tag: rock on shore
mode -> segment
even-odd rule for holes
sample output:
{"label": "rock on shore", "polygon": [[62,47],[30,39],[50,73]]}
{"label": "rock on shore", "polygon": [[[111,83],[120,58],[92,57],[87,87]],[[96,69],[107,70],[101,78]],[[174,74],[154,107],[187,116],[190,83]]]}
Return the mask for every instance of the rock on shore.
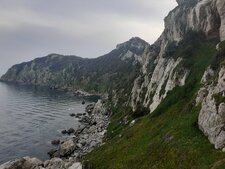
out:
{"label": "rock on shore", "polygon": [[67,139],[66,141],[62,142],[57,150],[50,151],[49,154],[52,157],[62,157],[60,158],[71,156],[77,158],[79,158],[91,151],[97,146],[101,145],[109,122],[110,113],[108,112],[104,106],[104,105],[100,99],[96,104],[93,104],[87,105],[86,112],[88,112],[88,114],[82,116],[79,121],[80,121],[82,125],[80,125],[78,129],[75,131],[73,133],[72,137]]}
{"label": "rock on shore", "polygon": [[48,160],[44,162],[39,160],[40,159],[28,157],[24,157],[6,163],[0,166],[0,169],[82,169],[82,164],[78,162],[72,161],[63,161],[62,159],[58,158],[54,158],[50,160]]}
{"label": "rock on shore", "polygon": [[58,149],[52,150],[48,153],[50,155],[51,159],[44,162],[36,158],[27,157],[19,158],[1,165],[0,164],[0,169],[82,169],[82,165],[79,161],[80,157],[91,151],[96,147],[102,144],[105,133],[109,123],[110,114],[104,106],[103,102],[100,99],[96,104],[88,105],[86,110],[89,114],[84,115],[80,120],[82,124],[74,133],[71,137],[63,141],[57,141],[59,145]]}

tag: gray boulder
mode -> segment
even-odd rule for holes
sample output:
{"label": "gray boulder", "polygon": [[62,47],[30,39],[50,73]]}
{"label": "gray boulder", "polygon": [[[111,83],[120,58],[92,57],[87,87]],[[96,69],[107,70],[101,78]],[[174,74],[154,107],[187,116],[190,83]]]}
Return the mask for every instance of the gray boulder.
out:
{"label": "gray boulder", "polygon": [[60,144],[60,140],[54,140],[50,143],[53,145],[59,145]]}
{"label": "gray boulder", "polygon": [[71,139],[64,142],[64,143],[60,145],[59,150],[60,156],[62,157],[66,157],[72,154],[74,151],[76,147],[76,146],[73,140]]}
{"label": "gray boulder", "polygon": [[78,162],[76,163],[75,163],[71,166],[67,169],[82,169],[82,164]]}
{"label": "gray boulder", "polygon": [[50,160],[49,160],[44,163],[44,167],[47,169],[66,169],[65,164],[63,160],[59,158],[54,158]]}
{"label": "gray boulder", "polygon": [[0,169],[43,169],[43,162],[36,158],[26,157],[22,158],[20,158],[13,161],[10,161],[4,164],[0,165]]}
{"label": "gray boulder", "polygon": [[[198,119],[198,124],[200,129],[208,138],[210,142],[214,145],[216,149],[221,149],[225,150],[225,79],[225,68],[223,67],[222,67],[219,72],[217,76],[217,80],[215,84],[208,84],[210,85],[205,84],[204,88],[202,89],[198,92],[198,96],[196,100],[197,103],[201,103],[201,108],[200,113]],[[204,89],[204,92],[201,91]]]}

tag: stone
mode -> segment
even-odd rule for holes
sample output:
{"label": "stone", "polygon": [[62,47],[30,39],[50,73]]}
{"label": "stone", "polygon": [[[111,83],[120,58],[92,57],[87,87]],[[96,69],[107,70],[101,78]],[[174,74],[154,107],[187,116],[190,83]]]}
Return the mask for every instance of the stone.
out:
{"label": "stone", "polygon": [[48,153],[48,155],[52,158],[56,157],[60,157],[60,155],[59,151],[55,149],[51,149]]}
{"label": "stone", "polygon": [[123,123],[125,125],[127,125],[129,123],[128,116],[126,116],[122,119],[124,120],[120,122]]}
{"label": "stone", "polygon": [[88,114],[92,113],[93,110],[95,105],[94,104],[91,104],[87,105],[85,109],[87,113],[90,113]]}
{"label": "stone", "polygon": [[[215,75],[214,79],[218,79],[217,80],[215,84],[205,84],[204,89],[206,94],[202,94],[201,89],[198,93],[196,100],[197,103],[197,101],[201,104],[201,108],[200,113],[198,119],[198,124],[200,129],[208,138],[210,142],[210,143],[214,144],[215,148],[218,149],[224,149],[225,147],[225,116],[225,104],[223,98],[224,98],[225,86],[225,81],[222,79],[225,79],[225,68],[221,66],[221,68],[218,75]],[[216,98],[220,98],[221,99],[216,99]]]}
{"label": "stone", "polygon": [[50,160],[49,159],[48,163],[46,163],[44,167],[47,169],[67,169],[65,167],[65,163],[62,159],[58,158],[54,158]]}
{"label": "stone", "polygon": [[174,136],[168,133],[164,136],[164,141],[167,142],[167,143],[172,141],[174,137]]}
{"label": "stone", "polygon": [[78,162],[75,163],[71,166],[67,169],[82,169],[82,164]]}
{"label": "stone", "polygon": [[73,113],[70,114],[71,117],[74,117],[77,116]]}
{"label": "stone", "polygon": [[16,159],[12,161],[10,161],[8,162],[1,165],[0,164],[0,169],[42,169],[43,163],[43,162],[36,158],[26,157],[22,158]]}
{"label": "stone", "polygon": [[206,96],[207,96],[208,92],[206,88],[203,87],[201,88],[200,89],[198,92],[196,99],[196,106],[200,105],[203,101]]}
{"label": "stone", "polygon": [[91,120],[88,116],[84,116],[83,118],[79,120],[79,122],[87,124],[91,124]]}
{"label": "stone", "polygon": [[63,134],[67,134],[67,130],[62,130],[61,133]]}
{"label": "stone", "polygon": [[59,145],[60,144],[60,140],[54,140],[50,143],[53,145]]}
{"label": "stone", "polygon": [[96,114],[101,114],[99,113],[104,114],[105,114],[106,110],[107,111],[104,106],[102,100],[98,100],[96,104],[94,105],[93,112],[91,113]]}
{"label": "stone", "polygon": [[91,125],[97,125],[97,122],[95,121],[91,123],[93,124]]}
{"label": "stone", "polygon": [[64,143],[60,145],[59,150],[60,156],[62,157],[66,157],[72,154],[74,151],[76,147],[76,146],[73,140],[71,139],[64,142]]}
{"label": "stone", "polygon": [[203,84],[207,83],[210,79],[211,78],[213,77],[215,73],[214,72],[211,67],[208,67],[206,71],[205,71],[203,76],[201,80],[202,85]]}
{"label": "stone", "polygon": [[224,13],[225,9],[225,1],[223,0],[217,0],[216,3],[217,8],[220,18],[221,22],[220,27],[220,37],[221,41],[224,41],[225,39],[225,11]]}
{"label": "stone", "polygon": [[132,120],[130,123],[130,127],[131,127],[135,124],[136,120]]}
{"label": "stone", "polygon": [[71,128],[67,130],[67,132],[69,135],[74,133],[76,131],[72,128]]}

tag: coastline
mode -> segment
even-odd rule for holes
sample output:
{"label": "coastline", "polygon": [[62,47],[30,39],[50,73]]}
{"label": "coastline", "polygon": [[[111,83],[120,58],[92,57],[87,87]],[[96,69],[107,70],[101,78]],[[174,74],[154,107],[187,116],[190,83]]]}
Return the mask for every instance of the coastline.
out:
{"label": "coastline", "polygon": [[52,150],[48,152],[51,158],[50,160],[42,161],[36,158],[26,157],[16,159],[5,163],[0,165],[0,169],[15,169],[19,167],[23,167],[23,169],[28,169],[32,168],[39,169],[82,169],[82,156],[93,150],[95,148],[103,143],[103,139],[107,129],[109,122],[110,115],[111,113],[107,111],[102,100],[100,100],[96,103],[91,105],[87,105],[86,113],[78,115],[73,118],[78,118],[81,124],[78,129],[73,131],[69,133],[70,137],[66,138],[65,140],[61,140],[57,141],[58,143],[57,148]]}
{"label": "coastline", "polygon": [[47,88],[54,91],[60,91],[68,94],[73,96],[82,97],[98,97],[100,99],[102,98],[102,94],[99,93],[89,92],[86,91],[81,89],[77,89],[70,87],[60,87],[58,88],[49,86],[49,85],[32,84],[28,84],[20,82],[7,81],[3,80],[0,77],[0,82],[3,83],[11,85],[29,86],[34,87],[38,87]]}

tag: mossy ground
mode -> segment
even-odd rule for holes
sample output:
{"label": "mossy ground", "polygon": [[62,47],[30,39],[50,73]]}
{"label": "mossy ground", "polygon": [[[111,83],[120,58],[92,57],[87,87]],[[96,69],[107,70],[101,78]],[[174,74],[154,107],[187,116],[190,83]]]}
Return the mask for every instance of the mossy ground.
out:
{"label": "mossy ground", "polygon": [[121,119],[126,115],[120,112],[112,117],[112,122],[108,130],[108,139],[106,140],[106,144],[96,149],[85,157],[86,163],[86,168],[93,169],[211,169],[216,169],[225,168],[225,154],[220,150],[216,150],[198,128],[197,121],[199,112],[199,108],[194,106],[194,101],[196,93],[200,87],[200,80],[206,68],[212,61],[215,51],[216,42],[203,42],[194,51],[189,58],[191,69],[191,71],[185,86],[175,88],[162,103],[156,111],[152,114],[138,119],[134,126],[131,127],[120,124]]}

